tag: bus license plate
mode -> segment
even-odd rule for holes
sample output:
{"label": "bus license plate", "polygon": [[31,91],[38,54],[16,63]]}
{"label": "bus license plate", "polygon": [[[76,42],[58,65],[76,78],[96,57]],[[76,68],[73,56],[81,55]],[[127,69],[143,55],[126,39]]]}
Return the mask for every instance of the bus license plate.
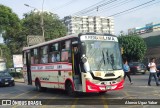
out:
{"label": "bus license plate", "polygon": [[5,85],[9,84],[7,83],[9,82],[5,82]]}
{"label": "bus license plate", "polygon": [[112,88],[112,86],[106,86],[106,88],[107,90]]}

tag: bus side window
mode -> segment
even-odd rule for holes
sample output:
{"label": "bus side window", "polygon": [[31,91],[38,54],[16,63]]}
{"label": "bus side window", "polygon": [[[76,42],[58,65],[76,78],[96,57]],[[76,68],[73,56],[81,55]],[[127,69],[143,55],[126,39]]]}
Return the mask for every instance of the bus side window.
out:
{"label": "bus side window", "polygon": [[71,40],[65,40],[67,41],[62,41],[61,44],[61,61],[64,62],[71,62]]}
{"label": "bus side window", "polygon": [[32,48],[30,53],[31,55],[31,64],[34,64],[34,50]]}
{"label": "bus side window", "polygon": [[53,43],[55,44],[51,44],[49,47],[49,62],[59,62],[60,60],[60,55],[59,48],[59,44],[57,43]]}
{"label": "bus side window", "polygon": [[38,48],[35,48],[34,51],[34,63],[37,64],[38,64],[39,61],[38,56]]}
{"label": "bus side window", "polygon": [[42,46],[44,47],[40,47],[40,63],[48,63],[48,46]]}

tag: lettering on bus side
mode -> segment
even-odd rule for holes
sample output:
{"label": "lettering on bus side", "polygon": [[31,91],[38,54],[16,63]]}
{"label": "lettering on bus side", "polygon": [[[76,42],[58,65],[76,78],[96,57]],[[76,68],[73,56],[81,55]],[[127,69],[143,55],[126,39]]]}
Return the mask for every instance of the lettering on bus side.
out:
{"label": "lettering on bus side", "polygon": [[31,69],[32,70],[36,70],[36,67],[32,66]]}
{"label": "lettering on bus side", "polygon": [[38,66],[38,70],[43,70],[43,66]]}
{"label": "lettering on bus side", "polygon": [[40,77],[40,80],[48,81],[49,79],[50,78],[44,77]]}
{"label": "lettering on bus side", "polygon": [[57,65],[57,69],[62,69],[62,65]]}
{"label": "lettering on bus side", "polygon": [[49,70],[54,69],[54,66],[46,66],[45,69]]}

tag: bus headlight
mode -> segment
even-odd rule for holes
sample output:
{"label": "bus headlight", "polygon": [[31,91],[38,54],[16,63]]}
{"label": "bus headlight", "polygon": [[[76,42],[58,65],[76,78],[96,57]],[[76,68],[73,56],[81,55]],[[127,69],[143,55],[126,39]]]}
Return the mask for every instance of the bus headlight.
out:
{"label": "bus headlight", "polygon": [[95,84],[99,84],[101,82],[97,80],[93,80],[90,82],[93,82]]}
{"label": "bus headlight", "polygon": [[91,79],[92,78],[86,78],[86,80],[90,81],[92,83],[96,84],[100,83],[100,81]]}
{"label": "bus headlight", "polygon": [[118,82],[121,82],[123,79],[123,77],[121,77],[115,80]]}

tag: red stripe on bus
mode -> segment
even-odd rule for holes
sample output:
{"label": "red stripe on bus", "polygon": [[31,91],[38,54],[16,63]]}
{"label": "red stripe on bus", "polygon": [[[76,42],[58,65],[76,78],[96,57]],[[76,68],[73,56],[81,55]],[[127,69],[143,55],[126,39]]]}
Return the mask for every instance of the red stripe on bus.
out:
{"label": "red stripe on bus", "polygon": [[52,63],[40,64],[33,64],[30,66],[41,66],[44,65],[42,66],[48,65],[52,65],[63,64],[72,65],[72,63],[64,62],[55,62],[57,63]]}
{"label": "red stripe on bus", "polygon": [[54,72],[57,71],[55,72],[60,71],[68,71],[66,72],[71,71],[73,70],[30,70],[33,72],[45,72],[46,71],[50,72]]}
{"label": "red stripe on bus", "polygon": [[[43,83],[56,84],[62,84],[62,85],[66,83],[60,82],[49,82],[45,81],[41,81],[39,82]],[[32,82],[35,82],[33,79]]]}

